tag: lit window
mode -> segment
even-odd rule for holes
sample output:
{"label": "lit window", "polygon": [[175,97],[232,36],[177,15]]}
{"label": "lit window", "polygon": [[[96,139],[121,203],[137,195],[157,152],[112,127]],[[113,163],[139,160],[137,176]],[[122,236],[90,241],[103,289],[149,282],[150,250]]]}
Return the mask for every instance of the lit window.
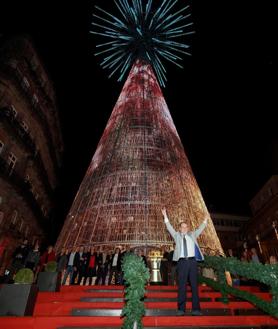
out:
{"label": "lit window", "polygon": [[17,221],[18,212],[15,210],[14,209],[12,216],[12,218],[11,223],[15,225]]}
{"label": "lit window", "polygon": [[38,200],[39,196],[39,195],[34,187],[32,187],[32,193],[35,199]]}
{"label": "lit window", "polygon": [[0,154],[1,154],[4,148],[4,144],[1,140],[0,142]]}
{"label": "lit window", "polygon": [[11,174],[15,166],[17,160],[16,156],[12,153],[9,154],[8,163],[8,170],[10,174]]}
{"label": "lit window", "polygon": [[24,89],[28,89],[30,86],[30,84],[27,78],[25,77],[24,76],[22,82],[22,86]]}
{"label": "lit window", "polygon": [[21,232],[23,228],[24,223],[23,220],[20,220],[19,231]]}
{"label": "lit window", "polygon": [[38,95],[34,94],[33,93],[32,102],[35,106],[38,102],[39,101],[37,96]]}
{"label": "lit window", "polygon": [[29,128],[26,122],[24,121],[22,121],[21,124],[23,128],[27,133],[29,129]]}
{"label": "lit window", "polygon": [[17,111],[14,106],[15,105],[11,105],[11,111],[14,117],[14,119],[17,115]]}

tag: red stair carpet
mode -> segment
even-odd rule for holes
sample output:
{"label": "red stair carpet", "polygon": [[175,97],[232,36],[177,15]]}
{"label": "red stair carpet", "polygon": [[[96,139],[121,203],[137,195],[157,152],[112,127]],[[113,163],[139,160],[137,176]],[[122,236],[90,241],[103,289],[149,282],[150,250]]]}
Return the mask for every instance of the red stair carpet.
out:
{"label": "red stair carpet", "polygon": [[[122,326],[123,321],[120,317],[120,311],[123,306],[123,286],[63,286],[60,292],[55,293],[47,292],[41,292],[38,296],[33,316],[31,317],[0,317],[0,329],[81,329],[109,327],[109,329]],[[177,291],[175,286],[148,286],[145,298],[146,311],[146,315],[143,319],[144,327],[148,328],[159,327],[175,329],[179,328],[226,329],[234,328],[259,329],[278,329],[278,320],[258,310],[251,304],[245,301],[235,300],[232,296],[229,305],[221,303],[221,294],[212,290],[208,287],[204,286],[199,286],[201,305],[203,312],[203,316],[191,316],[189,311],[191,307],[190,301],[187,306],[189,312],[184,316],[175,316]],[[267,293],[259,291],[258,287],[241,287],[240,289],[248,290],[266,300],[270,300],[271,296]],[[190,290],[188,292],[188,299],[191,295]]]}

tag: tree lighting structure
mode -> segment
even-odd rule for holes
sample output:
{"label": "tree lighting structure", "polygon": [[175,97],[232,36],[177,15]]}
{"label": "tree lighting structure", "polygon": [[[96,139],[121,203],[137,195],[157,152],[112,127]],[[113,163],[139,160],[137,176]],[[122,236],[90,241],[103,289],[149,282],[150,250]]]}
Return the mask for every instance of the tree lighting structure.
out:
{"label": "tree lighting structure", "polygon": [[[152,9],[152,1],[148,0],[144,7],[141,0],[133,0],[131,4],[126,0],[114,0],[120,12],[120,19],[96,6],[96,10],[105,16],[93,15],[104,24],[92,23],[103,32],[92,32],[112,40],[98,45],[97,48],[104,48],[96,55],[105,55],[101,66],[111,70],[110,76],[118,71],[120,81],[131,66],[131,69],[103,133],[91,162],[70,209],[56,246],[58,251],[63,247],[69,248],[81,245],[112,249],[120,245],[149,249],[156,248],[171,248],[173,241],[164,225],[161,210],[165,206],[172,224],[177,228],[180,221],[186,220],[195,230],[205,218],[210,218],[209,214],[159,85],[163,86],[166,79],[162,58],[181,66],[177,61],[181,60],[177,53],[188,53],[184,50],[189,46],[172,40],[178,38],[193,32],[187,31],[193,24],[186,22],[190,14],[183,15],[188,9],[188,5],[173,13],[170,11],[179,0],[164,0],[157,10]],[[209,220],[208,226],[198,240],[205,254],[224,254],[211,219]]]}

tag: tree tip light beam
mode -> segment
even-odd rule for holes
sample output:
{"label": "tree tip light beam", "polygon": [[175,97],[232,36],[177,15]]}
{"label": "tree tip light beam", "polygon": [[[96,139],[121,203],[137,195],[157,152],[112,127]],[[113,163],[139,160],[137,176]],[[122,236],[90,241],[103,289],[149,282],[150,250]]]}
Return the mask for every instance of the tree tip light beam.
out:
{"label": "tree tip light beam", "polygon": [[165,88],[166,76],[166,69],[163,63],[167,61],[183,69],[181,64],[183,55],[191,55],[188,49],[190,45],[182,42],[183,38],[194,33],[193,29],[193,24],[190,20],[191,16],[189,5],[184,6],[175,10],[174,8],[180,0],[163,0],[160,5],[155,7],[152,0],[114,0],[114,2],[120,16],[116,17],[107,11],[96,5],[93,15],[92,28],[91,33],[101,37],[106,40],[96,45],[96,49],[95,56],[101,56],[102,60],[100,64],[102,68],[110,71],[109,78],[116,74],[118,75],[118,81],[122,81],[128,71],[137,59],[143,59],[151,64],[155,72],[160,85]]}

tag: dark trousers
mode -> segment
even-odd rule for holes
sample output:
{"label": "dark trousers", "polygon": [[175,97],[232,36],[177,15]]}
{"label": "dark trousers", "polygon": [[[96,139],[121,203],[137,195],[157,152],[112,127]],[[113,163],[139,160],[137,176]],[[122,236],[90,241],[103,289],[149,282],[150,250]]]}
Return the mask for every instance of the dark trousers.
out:
{"label": "dark trousers", "polygon": [[198,272],[197,261],[194,259],[190,259],[180,258],[177,264],[178,282],[178,309],[184,311],[186,307],[186,291],[188,278],[190,283],[192,291],[192,310],[200,310],[200,306],[198,292]]}
{"label": "dark trousers", "polygon": [[76,282],[77,278],[80,274],[80,268],[78,267],[74,267],[72,278],[71,283],[69,284],[73,285],[80,284]]}
{"label": "dark trousers", "polygon": [[95,285],[98,285],[101,281],[101,285],[105,285],[106,275],[107,277],[108,270],[107,266],[104,266],[102,265],[98,267],[97,272],[97,277],[95,283]]}
{"label": "dark trousers", "polygon": [[87,268],[85,264],[84,266],[81,266],[79,270],[78,277],[78,285],[80,285],[80,284],[82,280],[82,279],[86,281]]}
{"label": "dark trousers", "polygon": [[168,261],[161,261],[160,271],[161,273],[163,285],[168,285]]}
{"label": "dark trousers", "polygon": [[86,272],[83,280],[83,285],[86,285],[87,279],[88,277],[89,279],[89,285],[92,285],[92,278],[96,276],[96,270],[95,266],[94,268],[89,267]]}

